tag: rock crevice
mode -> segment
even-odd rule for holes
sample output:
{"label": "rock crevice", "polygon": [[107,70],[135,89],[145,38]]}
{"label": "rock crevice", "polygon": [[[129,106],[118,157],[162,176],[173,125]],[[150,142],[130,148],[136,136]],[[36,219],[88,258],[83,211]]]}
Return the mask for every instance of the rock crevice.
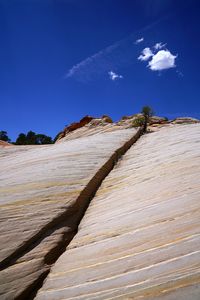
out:
{"label": "rock crevice", "polygon": [[79,226],[79,230],[65,251],[59,258],[51,269],[50,273],[36,296],[36,300],[87,299],[157,299],[190,299],[199,300],[200,286],[200,234],[199,219],[200,215],[199,192],[200,157],[198,144],[200,140],[199,124],[191,125],[178,125],[162,128],[154,133],[143,135],[134,146],[129,149],[121,160],[105,178],[91,202]]}
{"label": "rock crevice", "polygon": [[[77,232],[78,226],[85,213],[89,204],[102,182],[113,168],[120,157],[136,142],[143,132],[142,128],[137,130],[133,129],[128,129],[129,133],[123,137],[121,136],[128,130],[121,130],[119,143],[115,141],[115,145],[112,145],[102,161],[101,158],[98,168],[96,166],[96,171],[77,195],[77,196],[69,205],[63,206],[64,208],[59,212],[54,214],[49,220],[49,221],[43,224],[29,236],[22,241],[22,243],[10,250],[7,255],[2,255],[0,266],[1,268],[1,282],[0,291],[2,299],[33,299],[38,289],[42,286],[42,282],[48,274],[51,266],[65,250],[66,248]],[[16,268],[17,272],[25,272],[23,274],[16,274],[14,268]],[[9,242],[7,246],[5,241],[5,246],[9,247]],[[97,156],[101,156],[100,151]],[[30,275],[30,280],[26,281]],[[27,273],[24,271],[27,267]],[[15,280],[12,278],[15,274]],[[115,138],[119,138],[117,134]],[[89,143],[87,147],[91,147]],[[0,240],[4,240],[2,236]],[[106,143],[106,138],[104,142]],[[23,228],[21,230],[23,233]]]}

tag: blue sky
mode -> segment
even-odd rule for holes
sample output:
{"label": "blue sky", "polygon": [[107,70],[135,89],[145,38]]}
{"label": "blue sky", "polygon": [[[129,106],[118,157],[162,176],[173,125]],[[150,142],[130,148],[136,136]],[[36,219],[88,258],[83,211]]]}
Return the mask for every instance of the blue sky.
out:
{"label": "blue sky", "polygon": [[0,103],[1,107],[0,130],[6,130],[13,141],[20,132],[25,132],[32,130],[38,133],[44,133],[54,137],[65,125],[78,120],[87,114],[94,116],[100,116],[107,113],[116,121],[123,116],[137,113],[146,104],[152,106],[156,114],[172,118],[189,115],[200,118],[200,82],[199,78],[200,62],[199,58],[200,44],[200,1],[191,0],[76,0],[0,0]]}

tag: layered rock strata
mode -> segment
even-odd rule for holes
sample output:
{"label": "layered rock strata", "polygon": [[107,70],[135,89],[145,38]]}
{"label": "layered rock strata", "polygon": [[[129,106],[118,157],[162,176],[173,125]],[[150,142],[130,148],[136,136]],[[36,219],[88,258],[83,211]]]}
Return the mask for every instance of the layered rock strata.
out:
{"label": "layered rock strata", "polygon": [[35,291],[48,273],[51,266],[63,251],[76,233],[78,225],[89,203],[102,181],[110,171],[118,159],[137,139],[141,133],[140,129],[123,129],[105,131],[98,130],[95,135],[69,139],[55,145],[35,146],[23,146],[1,147],[0,152],[0,204],[1,208],[0,219],[1,224],[0,237],[0,299],[32,299]]}
{"label": "layered rock strata", "polygon": [[105,179],[91,202],[79,227],[78,232],[65,251],[56,262],[52,268],[43,286],[36,296],[36,300],[115,299],[159,299],[170,300],[175,299],[198,300],[200,293],[200,197],[199,183],[200,165],[200,124],[194,125],[177,125],[161,128],[156,132],[144,135],[123,157],[123,158]]}

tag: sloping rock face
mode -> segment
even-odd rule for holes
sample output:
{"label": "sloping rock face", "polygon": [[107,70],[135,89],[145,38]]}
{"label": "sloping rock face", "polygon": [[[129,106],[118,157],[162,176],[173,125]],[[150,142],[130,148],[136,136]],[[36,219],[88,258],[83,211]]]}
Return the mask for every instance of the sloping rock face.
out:
{"label": "sloping rock face", "polygon": [[2,140],[0,140],[0,147],[3,146],[4,147],[8,146],[12,146],[13,145],[9,143]]}
{"label": "sloping rock face", "polygon": [[68,136],[68,134],[80,128],[84,127],[88,124],[90,123],[92,125],[105,125],[108,123],[113,123],[112,119],[108,116],[104,115],[100,118],[96,118],[86,115],[88,116],[83,117],[79,122],[75,122],[71,124],[70,125],[65,127],[65,128],[59,135],[57,141],[58,141],[66,136]]}
{"label": "sloping rock face", "polygon": [[200,124],[194,125],[179,125],[164,127],[153,133],[144,135],[129,150],[105,179],[91,202],[81,223],[77,234],[52,268],[43,286],[36,296],[36,300],[87,299],[171,299],[199,300],[200,290],[200,196],[199,185],[200,163]]}
{"label": "sloping rock face", "polygon": [[0,299],[32,299],[34,291],[47,274],[51,266],[63,251],[76,233],[79,222],[92,197],[105,177],[110,171],[117,160],[139,136],[141,131],[133,128],[125,130],[119,129],[107,132],[98,130],[90,136],[84,136],[78,139],[70,138],[54,145],[0,147],[0,205],[1,209],[0,216],[1,227],[0,232]]}

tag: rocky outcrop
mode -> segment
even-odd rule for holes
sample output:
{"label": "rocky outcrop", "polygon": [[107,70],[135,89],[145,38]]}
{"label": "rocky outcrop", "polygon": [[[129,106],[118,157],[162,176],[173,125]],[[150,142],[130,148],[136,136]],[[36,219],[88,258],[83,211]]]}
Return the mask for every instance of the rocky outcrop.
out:
{"label": "rocky outcrop", "polygon": [[189,117],[179,117],[172,121],[172,124],[190,124],[199,123],[200,121],[197,119]]}
{"label": "rocky outcrop", "polygon": [[[113,122],[109,116],[104,115],[100,118],[96,118],[88,116],[86,116],[78,122],[72,124],[66,127],[63,131],[58,134],[57,142],[62,142],[68,140],[79,138],[85,136],[89,136],[95,134],[99,131],[100,132],[107,132],[117,130],[121,128],[125,129],[135,127],[135,122],[137,119],[143,117],[141,113],[128,116],[124,116],[117,122]],[[188,117],[186,118],[178,118],[172,121],[168,121],[168,119],[164,117],[156,116],[152,116],[149,120],[148,126],[150,131],[155,131],[155,128],[164,126],[172,124],[192,124],[199,123],[200,121],[196,119]]]}
{"label": "rocky outcrop", "polygon": [[173,126],[160,128],[157,132],[144,135],[123,157],[102,183],[91,203],[81,223],[77,234],[52,268],[43,286],[36,296],[36,300],[87,299],[169,299],[187,299],[198,300],[200,292],[200,229],[199,225],[200,211],[199,195],[200,151],[199,145],[200,137],[200,125]]}
{"label": "rocky outcrop", "polygon": [[12,146],[13,145],[9,143],[4,141],[0,140],[0,147]]}
{"label": "rocky outcrop", "polygon": [[111,170],[118,159],[140,135],[140,130],[131,129],[125,130],[118,130],[107,132],[102,131],[95,134],[77,139],[68,140],[54,145],[36,146],[17,146],[2,148],[0,152],[0,163],[1,167],[0,180],[0,204],[1,208],[0,219],[1,224],[0,237],[0,291],[1,299],[31,299],[47,274],[51,266],[63,251],[76,233],[78,225],[92,197],[103,180]]}
{"label": "rocky outcrop", "polygon": [[67,133],[75,130],[86,125],[87,124],[92,120],[95,118],[88,116],[83,117],[79,122],[72,123],[71,125],[67,126],[65,130],[66,132]]}
{"label": "rocky outcrop", "polygon": [[70,133],[80,128],[84,127],[88,124],[90,124],[92,126],[106,125],[108,123],[113,123],[112,119],[108,116],[104,115],[100,118],[95,118],[90,116],[86,116],[84,117],[78,122],[73,123],[66,127],[59,135],[57,141],[58,141],[66,136]]}
{"label": "rocky outcrop", "polygon": [[[142,117],[143,116],[140,112],[139,114],[135,114],[130,116],[123,116],[121,120],[117,123],[118,125],[123,126],[127,128],[131,127],[137,119]],[[153,116],[151,117],[150,117],[148,125],[161,124],[167,124],[168,122],[168,120],[166,118],[157,116]]]}
{"label": "rocky outcrop", "polygon": [[[59,135],[57,141],[57,143],[63,142],[69,140],[76,139],[85,136],[90,136],[99,132],[109,132],[121,129],[126,129],[134,127],[134,122],[137,118],[142,116],[142,114],[136,114],[134,115],[128,116],[124,116],[121,120],[117,122],[113,122],[111,118],[108,116],[104,115],[100,118],[84,117],[80,122],[74,123],[64,129]],[[168,123],[166,119],[161,117],[160,117],[155,116],[150,118],[149,126],[152,125],[164,125]],[[82,120],[85,120],[84,123]]]}
{"label": "rocky outcrop", "polygon": [[58,134],[57,141],[63,138],[64,137],[70,132],[77,130],[77,129],[82,127],[89,123],[90,121],[94,119],[95,118],[88,116],[86,116],[82,118],[79,122],[75,122],[65,127],[63,131],[62,131]]}
{"label": "rocky outcrop", "polygon": [[149,125],[156,124],[164,124],[168,123],[168,119],[164,117],[154,116],[152,116],[151,118],[150,116]]}

